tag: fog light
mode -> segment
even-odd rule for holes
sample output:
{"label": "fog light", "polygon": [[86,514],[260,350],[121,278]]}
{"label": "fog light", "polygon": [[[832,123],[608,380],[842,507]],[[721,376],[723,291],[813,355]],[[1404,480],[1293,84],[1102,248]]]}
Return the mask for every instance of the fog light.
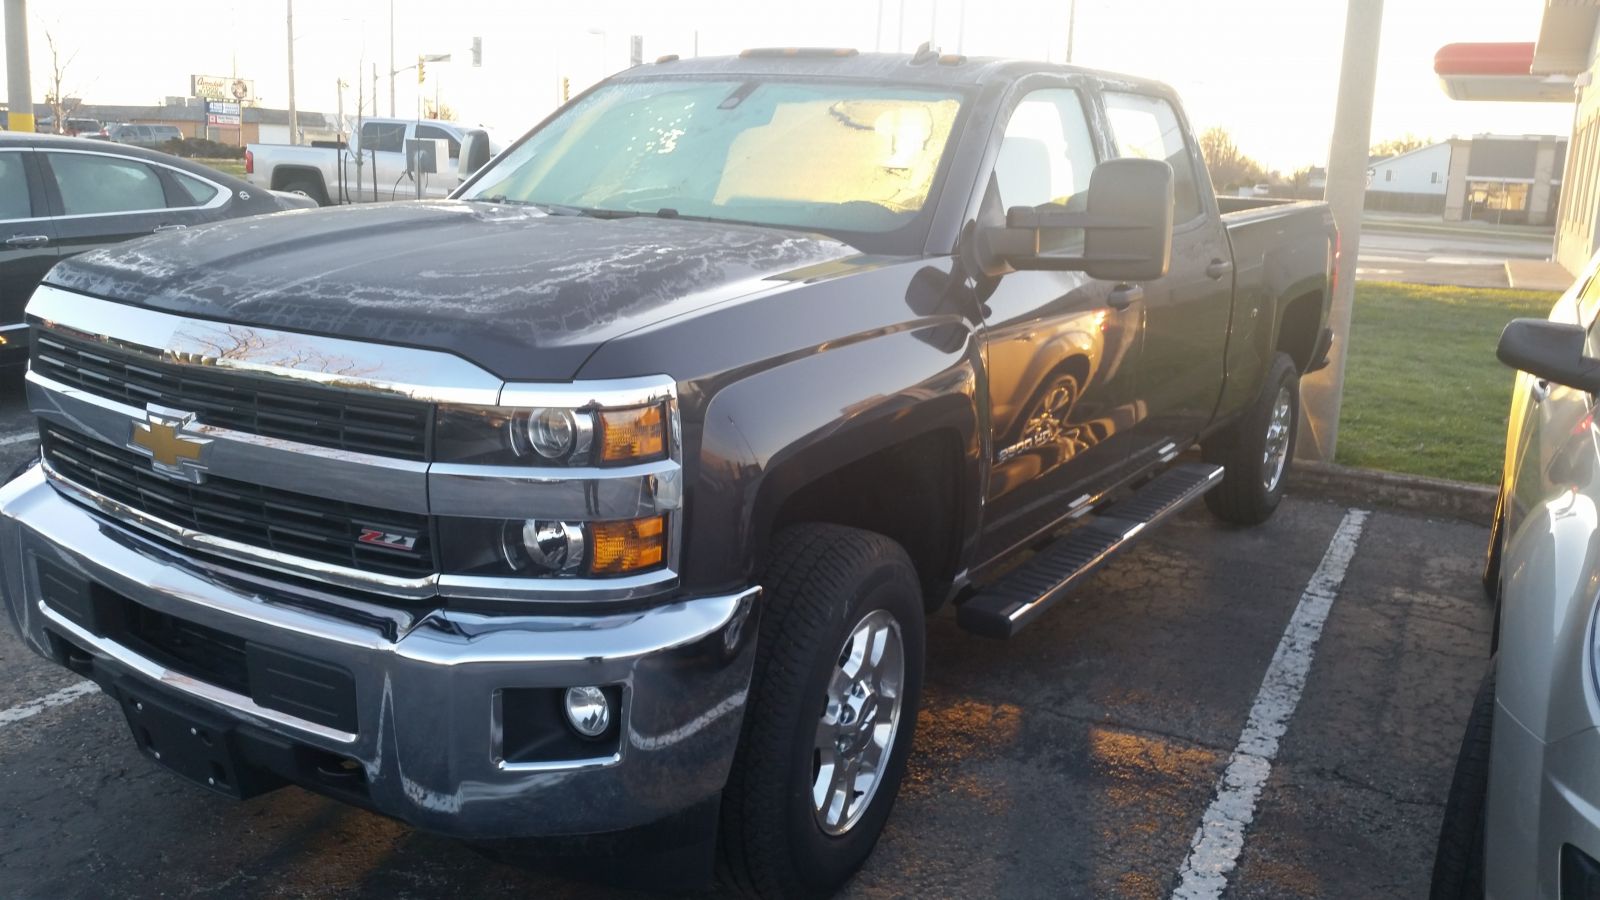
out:
{"label": "fog light", "polygon": [[570,725],[580,735],[590,738],[597,738],[603,735],[609,727],[611,718],[610,704],[605,694],[599,687],[591,686],[569,687],[565,694],[565,712]]}
{"label": "fog light", "polygon": [[513,570],[520,571],[530,566],[547,572],[570,572],[578,570],[582,566],[585,556],[585,542],[583,526],[578,523],[530,519],[519,523],[514,521],[506,524],[502,538],[502,555]]}

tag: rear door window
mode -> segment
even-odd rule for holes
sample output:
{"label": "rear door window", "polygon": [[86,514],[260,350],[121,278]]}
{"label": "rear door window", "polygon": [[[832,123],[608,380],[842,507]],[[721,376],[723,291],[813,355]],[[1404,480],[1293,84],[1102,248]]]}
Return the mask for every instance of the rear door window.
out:
{"label": "rear door window", "polygon": [[1174,223],[1187,223],[1200,215],[1203,209],[1199,192],[1200,184],[1209,185],[1208,177],[1198,178],[1179,117],[1170,104],[1162,98],[1144,94],[1108,92],[1103,97],[1117,152],[1122,157],[1165,160],[1174,171]]}
{"label": "rear door window", "polygon": [[448,142],[448,154],[450,159],[455,160],[459,158],[460,146],[459,140],[453,135],[441,128],[425,124],[418,124],[416,128],[416,137],[420,139],[442,139]]}
{"label": "rear door window", "polygon": [[405,127],[404,123],[368,122],[361,127],[361,151],[385,151],[398,152],[403,149]]}
{"label": "rear door window", "polygon": [[90,215],[165,209],[167,205],[161,181],[154,169],[142,162],[97,154],[71,153],[48,153],[48,160],[61,198],[64,215]]}

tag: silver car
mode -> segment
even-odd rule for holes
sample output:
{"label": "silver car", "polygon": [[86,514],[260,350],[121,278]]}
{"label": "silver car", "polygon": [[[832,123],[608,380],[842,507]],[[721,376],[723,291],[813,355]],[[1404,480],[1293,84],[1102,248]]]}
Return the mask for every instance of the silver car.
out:
{"label": "silver car", "polygon": [[1500,360],[1518,370],[1512,399],[1501,490],[1486,556],[1484,585],[1496,609],[1490,664],[1468,723],[1446,809],[1434,868],[1432,894],[1434,898],[1600,898],[1600,661],[1597,657],[1596,613],[1600,584],[1600,425],[1594,416],[1600,391],[1599,256],[1544,319],[1518,319],[1507,325],[1497,349]]}

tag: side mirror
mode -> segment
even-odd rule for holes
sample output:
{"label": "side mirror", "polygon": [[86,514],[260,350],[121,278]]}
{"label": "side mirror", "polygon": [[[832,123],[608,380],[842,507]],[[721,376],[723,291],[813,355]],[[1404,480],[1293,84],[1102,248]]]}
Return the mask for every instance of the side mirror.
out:
{"label": "side mirror", "polygon": [[487,164],[491,157],[490,137],[486,130],[472,128],[463,135],[458,156],[457,176],[463,182],[473,174]]}
{"label": "side mirror", "polygon": [[[1020,270],[1084,271],[1093,278],[1121,282],[1150,281],[1164,276],[1170,265],[1173,223],[1174,174],[1170,165],[1162,160],[1127,159],[1104,161],[1091,172],[1086,211],[1075,211],[1059,204],[1009,209],[1005,227],[980,227],[977,232],[978,250],[986,273],[1001,274],[1009,267]],[[1043,232],[1082,228],[1084,235],[1081,257],[1046,249]]]}
{"label": "side mirror", "polygon": [[1579,325],[1529,318],[1518,318],[1508,324],[1501,335],[1497,348],[1497,357],[1502,363],[1550,382],[1592,393],[1600,393],[1600,360],[1583,355],[1587,332]]}

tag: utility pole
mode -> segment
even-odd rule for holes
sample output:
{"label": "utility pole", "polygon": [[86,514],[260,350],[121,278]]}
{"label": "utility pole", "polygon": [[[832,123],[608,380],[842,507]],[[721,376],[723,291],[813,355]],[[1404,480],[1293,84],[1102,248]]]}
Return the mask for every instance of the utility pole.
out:
{"label": "utility pole", "polygon": [[874,51],[881,51],[882,47],[882,35],[884,4],[884,0],[878,0],[876,12],[876,22],[874,46]]}
{"label": "utility pole", "polygon": [[5,0],[4,21],[7,63],[8,97],[8,130],[29,133],[35,132],[28,49],[26,4],[24,0]]}
{"label": "utility pole", "polygon": [[1068,30],[1065,63],[1069,65],[1073,63],[1075,36],[1076,0],[1072,0],[1069,4],[1069,13]]}
{"label": "utility pole", "polygon": [[290,145],[299,144],[299,133],[295,94],[294,53],[293,8],[293,0],[286,0],[287,12],[286,22],[287,30],[288,93],[288,112],[290,123]]}
{"label": "utility pole", "polygon": [[964,54],[964,35],[966,19],[967,5],[966,0],[959,0],[958,13],[958,26],[956,50],[957,54]]}
{"label": "utility pole", "polygon": [[938,46],[937,35],[938,4],[938,0],[931,0],[929,43],[930,48],[937,50]]}
{"label": "utility pole", "polygon": [[1335,122],[1329,154],[1325,197],[1330,206],[1340,235],[1340,256],[1337,262],[1337,284],[1331,302],[1329,325],[1335,335],[1327,367],[1303,380],[1301,429],[1296,458],[1331,462],[1335,457],[1346,357],[1350,331],[1365,190],[1383,8],[1383,0],[1349,0]]}
{"label": "utility pole", "polygon": [[896,23],[897,29],[896,52],[903,52],[904,48],[904,26],[905,0],[899,0]]}
{"label": "utility pole", "polygon": [[[389,115],[392,119],[396,116],[396,73],[394,51],[394,0],[390,0],[389,7],[389,78],[390,84]],[[376,93],[374,102],[376,105]]]}

